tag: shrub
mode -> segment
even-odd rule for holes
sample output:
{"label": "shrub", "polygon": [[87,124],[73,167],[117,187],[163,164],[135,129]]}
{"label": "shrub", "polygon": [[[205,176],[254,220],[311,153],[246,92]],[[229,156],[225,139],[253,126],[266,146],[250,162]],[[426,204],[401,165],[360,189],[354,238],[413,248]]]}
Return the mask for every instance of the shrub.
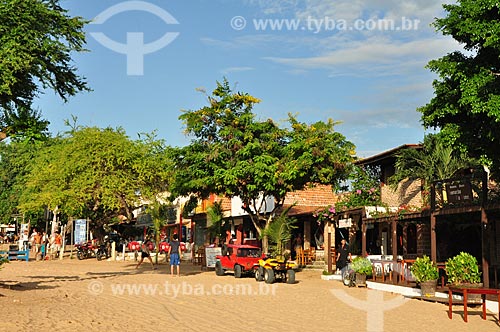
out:
{"label": "shrub", "polygon": [[356,273],[363,274],[370,276],[372,275],[372,265],[370,261],[370,260],[365,257],[358,256],[353,259],[351,267]]}
{"label": "shrub", "polygon": [[411,271],[415,278],[418,283],[433,280],[437,280],[439,276],[439,272],[437,267],[435,263],[431,261],[429,257],[424,255],[423,257],[418,257],[411,267]]}
{"label": "shrub", "polygon": [[468,253],[462,252],[454,257],[448,259],[445,265],[448,278],[448,282],[452,284],[471,283],[481,283],[481,276],[476,258]]}

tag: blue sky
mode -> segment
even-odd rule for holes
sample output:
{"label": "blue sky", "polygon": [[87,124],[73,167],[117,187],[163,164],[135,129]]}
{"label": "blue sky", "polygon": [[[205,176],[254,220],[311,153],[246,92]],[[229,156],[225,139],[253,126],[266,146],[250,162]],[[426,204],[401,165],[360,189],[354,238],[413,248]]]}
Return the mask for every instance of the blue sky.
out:
{"label": "blue sky", "polygon": [[[211,93],[216,83],[226,77],[236,90],[249,93],[263,101],[253,109],[260,119],[286,120],[288,111],[297,115],[300,121],[309,123],[330,118],[342,122],[336,129],[356,145],[358,157],[366,157],[406,143],[417,143],[423,140],[424,130],[420,124],[417,107],[425,105],[433,95],[432,80],[436,77],[425,68],[426,63],[460,47],[455,41],[434,31],[430,24],[436,18],[444,15],[440,1],[431,0],[278,0],[174,0],[126,1],[104,0],[62,0],[61,5],[73,15],[95,20],[99,23],[86,26],[88,52],[74,55],[74,64],[87,79],[92,92],[81,93],[64,103],[48,90],[37,101],[37,106],[51,123],[50,130],[55,133],[65,130],[64,120],[77,115],[79,125],[123,127],[131,138],[137,138],[137,133],[154,131],[170,145],[179,146],[189,143],[178,118],[182,110],[199,109],[207,104],[205,95],[196,90],[201,88]],[[129,44],[129,59],[96,40],[98,32],[122,45]],[[171,42],[156,50],[153,43],[166,35],[171,36]],[[141,57],[142,47],[132,47],[133,40],[155,50]],[[102,22],[97,19],[106,10],[111,10],[109,18]],[[138,58],[131,57],[134,50]]]}

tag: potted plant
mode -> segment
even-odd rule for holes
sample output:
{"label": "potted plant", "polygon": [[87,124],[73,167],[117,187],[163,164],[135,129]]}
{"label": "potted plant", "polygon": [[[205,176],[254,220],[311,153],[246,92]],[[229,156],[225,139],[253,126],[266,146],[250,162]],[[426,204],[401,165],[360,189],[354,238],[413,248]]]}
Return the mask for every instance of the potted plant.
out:
{"label": "potted plant", "polygon": [[372,275],[372,266],[371,262],[368,258],[360,256],[356,256],[352,261],[351,267],[352,269],[356,274],[356,285],[360,286],[361,284],[362,286],[366,285],[366,277]]}
{"label": "potted plant", "polygon": [[477,259],[469,253],[462,252],[454,257],[448,259],[445,265],[446,271],[448,278],[448,283],[458,286],[471,287],[477,287],[481,282],[481,273],[478,266]]}
{"label": "potted plant", "polygon": [[[446,271],[448,279],[448,283],[458,287],[482,287],[481,278],[481,273],[479,270],[477,259],[469,253],[460,252],[460,254],[448,259],[445,264]],[[470,300],[480,300],[480,294],[471,294],[469,297]]]}
{"label": "potted plant", "polygon": [[410,269],[416,281],[420,284],[421,292],[422,296],[428,297],[432,297],[435,295],[439,273],[437,266],[428,256],[424,255],[423,257],[418,257],[412,265]]}

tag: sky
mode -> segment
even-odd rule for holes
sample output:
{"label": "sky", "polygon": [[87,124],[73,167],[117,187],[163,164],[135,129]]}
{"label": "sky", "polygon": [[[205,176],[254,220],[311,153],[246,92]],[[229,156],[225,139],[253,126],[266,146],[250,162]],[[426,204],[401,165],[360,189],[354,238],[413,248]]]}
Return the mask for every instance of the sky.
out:
{"label": "sky", "polygon": [[429,102],[433,95],[432,81],[437,77],[424,67],[429,61],[461,48],[452,38],[443,36],[430,25],[436,17],[444,17],[443,1],[429,0],[163,0],[135,1],[97,0],[61,0],[60,4],[73,16],[80,16],[93,21],[85,27],[88,52],[73,55],[73,64],[86,79],[92,91],[79,93],[65,103],[50,90],[40,95],[36,102],[44,117],[51,122],[49,129],[53,134],[67,130],[64,121],[75,116],[80,126],[123,127],[131,138],[137,138],[137,133],[154,132],[170,146],[184,146],[191,140],[183,132],[183,124],[178,118],[184,110],[196,110],[207,105],[207,96],[216,86],[216,82],[226,78],[234,89],[259,98],[262,102],[253,108],[259,120],[271,118],[285,126],[288,113],[295,114],[300,122],[311,123],[332,119],[340,122],[335,129],[356,145],[358,157],[367,157],[401,145],[422,142],[425,132],[417,109]]}

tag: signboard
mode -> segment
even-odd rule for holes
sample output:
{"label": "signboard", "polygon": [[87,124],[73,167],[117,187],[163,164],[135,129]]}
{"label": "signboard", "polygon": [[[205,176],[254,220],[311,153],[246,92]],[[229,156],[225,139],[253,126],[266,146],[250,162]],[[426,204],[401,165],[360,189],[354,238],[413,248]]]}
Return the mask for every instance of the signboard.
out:
{"label": "signboard", "polygon": [[222,255],[221,248],[219,247],[206,247],[205,250],[206,263],[206,267],[213,268],[215,268],[216,258],[217,255]]}
{"label": "signboard", "polygon": [[78,219],[74,221],[74,243],[79,243],[86,242],[87,240],[87,220],[85,219]]}
{"label": "signboard", "polygon": [[448,202],[452,203],[456,203],[469,202],[472,200],[472,192],[470,183],[467,181],[456,181],[446,185],[446,191]]}
{"label": "signboard", "polygon": [[348,218],[346,219],[339,219],[338,224],[340,225],[337,227],[342,228],[350,228],[352,225],[352,218]]}

